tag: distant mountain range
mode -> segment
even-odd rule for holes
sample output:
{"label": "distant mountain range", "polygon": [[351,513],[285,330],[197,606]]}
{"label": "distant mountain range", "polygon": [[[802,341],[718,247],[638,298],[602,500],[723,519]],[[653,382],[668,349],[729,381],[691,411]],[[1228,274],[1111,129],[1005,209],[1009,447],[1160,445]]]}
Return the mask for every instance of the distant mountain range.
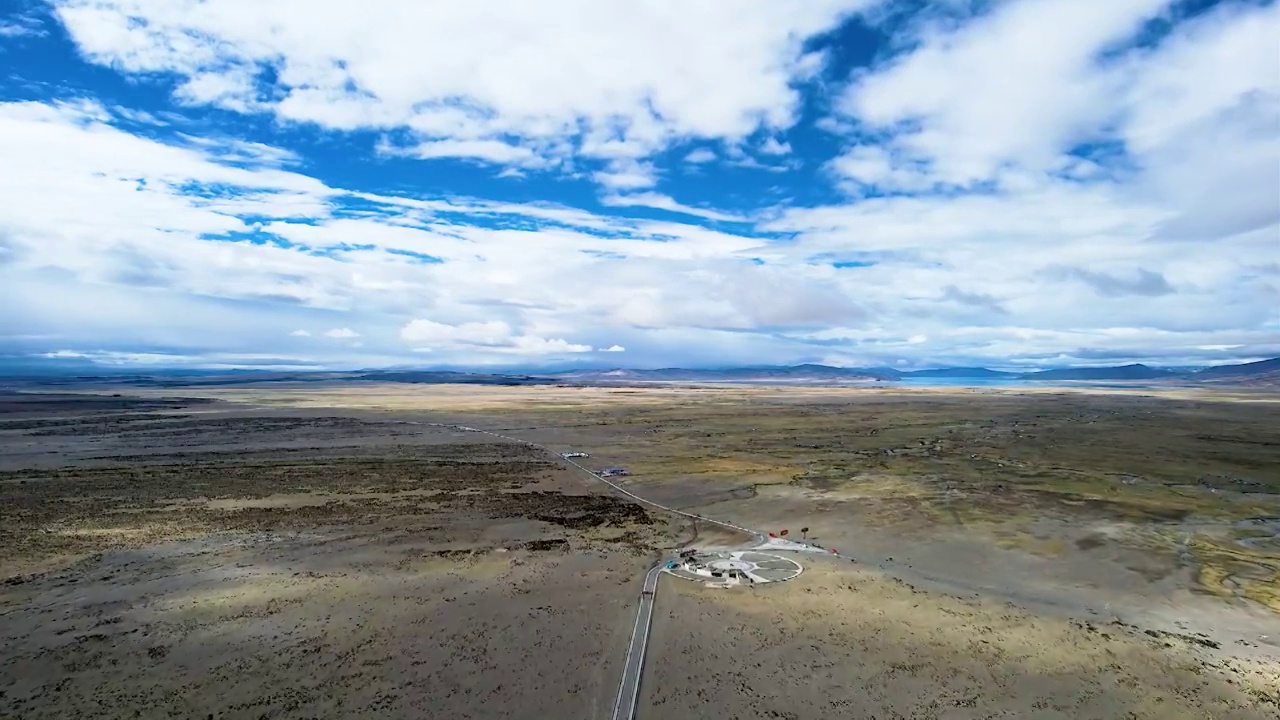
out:
{"label": "distant mountain range", "polygon": [[1280,381],[1280,357],[1266,360],[1236,365],[1225,365],[1206,368],[1190,374],[1198,380],[1207,381],[1246,377],[1269,377]]}
{"label": "distant mountain range", "polygon": [[1122,366],[1106,367],[1054,369],[1020,375],[1019,378],[1030,380],[1146,380],[1183,377],[1184,375],[1173,371],[1155,368],[1142,364],[1131,364]]}
{"label": "distant mountain range", "polygon": [[636,382],[795,382],[800,383],[881,381],[886,382],[917,379],[999,379],[1037,381],[1141,381],[1164,380],[1191,382],[1212,382],[1249,381],[1256,378],[1265,379],[1280,371],[1280,358],[1240,365],[1225,365],[1190,371],[1179,371],[1138,364],[1102,367],[1052,369],[1023,373],[994,370],[980,367],[960,367],[905,371],[885,367],[869,368],[844,368],[812,364],[805,365],[733,368],[711,370],[672,368],[656,370],[586,370],[552,374],[553,378],[583,382],[615,383]]}
{"label": "distant mountain range", "polygon": [[497,385],[621,385],[659,383],[809,384],[813,385],[924,380],[972,380],[1159,382],[1186,384],[1224,384],[1280,387],[1280,357],[1251,363],[1218,366],[1194,370],[1157,368],[1142,364],[1102,367],[1051,369],[1025,373],[1009,372],[977,367],[958,367],[905,371],[885,367],[845,368],[816,364],[695,369],[688,368],[583,370],[541,373],[476,373],[452,370],[272,371],[193,371],[169,370],[121,372],[85,372],[80,368],[59,374],[49,372],[31,373],[0,367],[0,375],[38,380],[40,384],[51,385],[89,381],[105,383],[170,387],[224,385],[252,383],[289,383],[335,381]]}
{"label": "distant mountain range", "polygon": [[942,378],[982,378],[1019,377],[1018,373],[1000,371],[979,367],[955,367],[912,371],[899,373],[899,377]]}
{"label": "distant mountain range", "polygon": [[1112,367],[1059,369],[1027,374],[1019,377],[1031,380],[1112,380],[1116,381],[1155,380],[1169,380],[1194,383],[1244,384],[1266,386],[1280,386],[1280,357],[1243,364],[1223,365],[1191,370],[1174,370],[1151,367],[1143,364],[1134,364]]}
{"label": "distant mountain range", "polygon": [[642,369],[582,370],[553,374],[549,376],[567,380],[601,382],[656,381],[675,382],[766,382],[789,381],[793,382],[891,380],[898,379],[902,374],[890,368],[844,368],[813,364],[805,364],[793,366],[769,366],[708,369],[667,368],[650,370]]}

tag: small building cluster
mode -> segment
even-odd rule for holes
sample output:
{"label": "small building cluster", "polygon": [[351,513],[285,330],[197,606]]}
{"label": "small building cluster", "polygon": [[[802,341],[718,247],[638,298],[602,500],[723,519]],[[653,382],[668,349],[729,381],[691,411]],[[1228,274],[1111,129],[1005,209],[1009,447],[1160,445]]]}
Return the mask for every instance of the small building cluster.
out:
{"label": "small building cluster", "polygon": [[772,554],[753,551],[721,551],[699,552],[693,549],[684,549],[677,558],[667,561],[666,571],[680,578],[701,582],[709,587],[724,588],[739,586],[754,586],[759,584],[789,580],[800,574],[803,568],[793,560]]}
{"label": "small building cluster", "polygon": [[757,580],[747,571],[751,564],[739,561],[722,559],[718,555],[704,556],[692,551],[681,552],[678,567],[687,573],[699,576],[706,577],[732,585],[744,582],[754,584]]}

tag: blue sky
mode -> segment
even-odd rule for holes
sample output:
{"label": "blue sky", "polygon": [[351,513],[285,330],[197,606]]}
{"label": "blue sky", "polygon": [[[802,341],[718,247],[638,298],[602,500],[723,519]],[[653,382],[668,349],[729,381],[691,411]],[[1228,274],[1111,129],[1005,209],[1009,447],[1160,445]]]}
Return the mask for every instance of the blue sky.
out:
{"label": "blue sky", "polygon": [[1002,367],[1132,362],[1204,365],[1280,355],[1280,8],[1274,2],[1133,0],[613,2],[590,1],[422,3],[411,0],[9,0],[0,13],[0,340],[1,357],[189,367],[670,366],[817,362],[912,367],[976,363]]}

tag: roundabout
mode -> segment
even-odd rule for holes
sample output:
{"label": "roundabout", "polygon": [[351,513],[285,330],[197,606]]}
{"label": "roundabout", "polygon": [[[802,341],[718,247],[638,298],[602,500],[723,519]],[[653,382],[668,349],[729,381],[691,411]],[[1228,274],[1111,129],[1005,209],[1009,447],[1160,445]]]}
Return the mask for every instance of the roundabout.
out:
{"label": "roundabout", "polygon": [[689,553],[676,560],[669,561],[664,568],[666,572],[683,579],[702,583],[707,586],[724,588],[742,586],[748,586],[787,581],[803,573],[803,567],[793,560],[774,554],[747,550],[739,551]]}

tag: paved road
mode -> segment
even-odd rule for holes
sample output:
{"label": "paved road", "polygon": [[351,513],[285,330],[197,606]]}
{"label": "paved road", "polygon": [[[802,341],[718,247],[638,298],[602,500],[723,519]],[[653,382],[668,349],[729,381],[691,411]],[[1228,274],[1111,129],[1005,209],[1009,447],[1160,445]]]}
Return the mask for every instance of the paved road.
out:
{"label": "paved road", "polygon": [[660,562],[651,568],[645,577],[632,635],[611,720],[634,720],[651,622],[653,606],[659,579],[664,563]]}
{"label": "paved road", "polygon": [[763,533],[730,523],[663,505],[635,494],[622,485],[603,476],[570,458],[564,458],[557,452],[546,446],[526,440],[478,428],[446,423],[422,422],[410,421],[406,424],[425,425],[479,433],[536,448],[554,455],[559,459],[623,494],[642,504],[673,514],[702,521],[745,534],[752,538],[753,543],[762,543],[765,539]]}
{"label": "paved road", "polygon": [[[618,693],[611,720],[633,720],[635,714],[658,581],[665,563],[660,562],[649,570],[645,577]],[[765,543],[765,537],[762,533],[727,522],[673,508],[639,496],[623,486],[568,458],[541,444],[473,427],[445,423],[413,422],[418,424],[479,433],[536,448],[552,454],[562,461],[576,468],[640,503],[669,513],[712,524],[751,536],[751,546]]]}

